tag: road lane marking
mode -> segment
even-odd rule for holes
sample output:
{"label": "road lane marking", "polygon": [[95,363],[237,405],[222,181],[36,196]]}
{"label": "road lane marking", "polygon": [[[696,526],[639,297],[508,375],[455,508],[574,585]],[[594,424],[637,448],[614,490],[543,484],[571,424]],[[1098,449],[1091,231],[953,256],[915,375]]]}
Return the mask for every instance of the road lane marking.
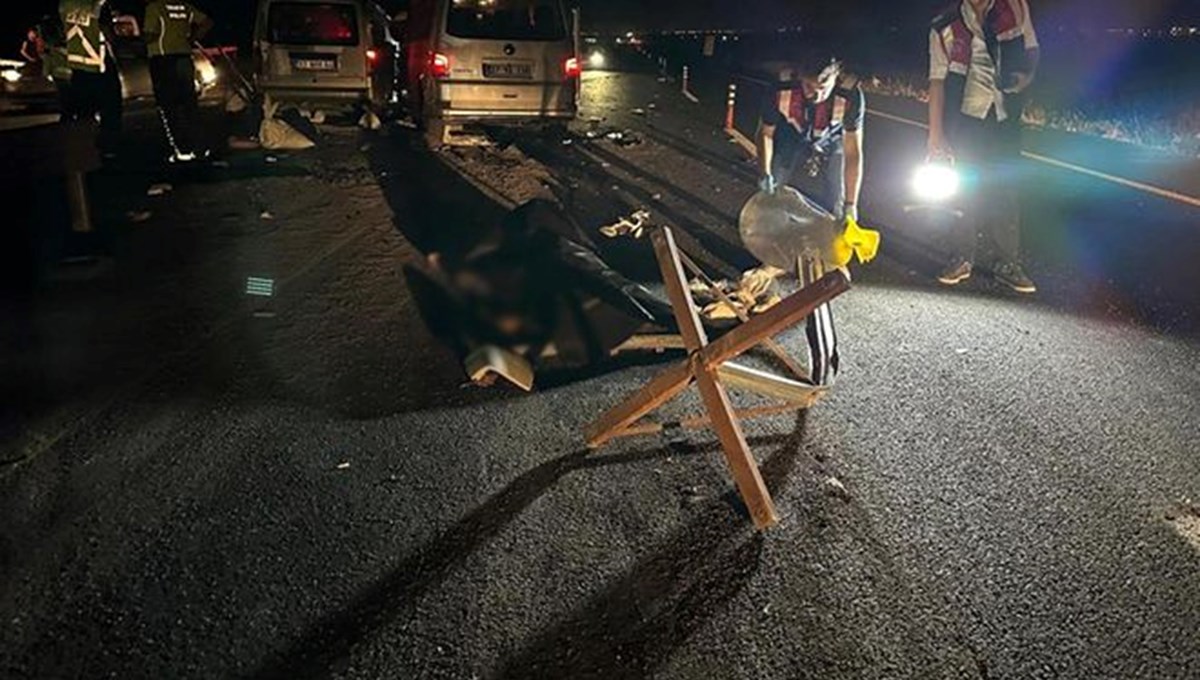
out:
{"label": "road lane marking", "polygon": [[[1141,182],[1124,178],[1031,152],[1023,151],[1022,156],[1031,160],[1137,190],[1163,198],[1195,207],[1200,208],[1200,198]],[[922,129],[928,130],[928,125],[917,121],[872,109],[868,109],[869,114]]]}

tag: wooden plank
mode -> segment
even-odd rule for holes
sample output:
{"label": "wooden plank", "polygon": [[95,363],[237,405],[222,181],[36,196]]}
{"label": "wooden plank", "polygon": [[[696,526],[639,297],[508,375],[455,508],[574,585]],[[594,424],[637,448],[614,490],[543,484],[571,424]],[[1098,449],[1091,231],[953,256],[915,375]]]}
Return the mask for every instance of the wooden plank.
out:
{"label": "wooden plank", "polygon": [[701,352],[702,366],[711,371],[723,363],[740,355],[760,344],[764,338],[771,337],[801,322],[816,309],[849,289],[850,282],[847,276],[839,270],[830,273],[812,285],[799,290],[765,313],[754,318],[715,341]]}
{"label": "wooden plank", "polygon": [[747,443],[741,427],[735,416],[727,392],[712,372],[698,370],[695,377],[705,407],[712,420],[711,425],[718,437],[737,488],[750,513],[756,527],[761,530],[776,525],[779,521],[771,497]]}
{"label": "wooden plank", "polygon": [[651,335],[635,335],[611,351],[613,356],[628,352],[643,351],[652,351],[661,352],[667,350],[682,350],[686,349],[682,336],[676,335],[653,334]]}
{"label": "wooden plank", "polygon": [[654,231],[652,235],[653,244],[664,282],[686,349],[692,352],[698,351],[708,344],[708,338],[699,317],[699,312],[691,295],[676,243],[672,231],[665,226]]}
{"label": "wooden plank", "polygon": [[[720,301],[732,309],[743,324],[749,321],[749,315],[738,307],[729,297],[701,268],[684,253],[680,252],[684,266],[714,291]],[[796,377],[802,379],[809,379],[809,372],[788,353],[782,345],[772,338],[766,338],[761,345],[770,352]]]}
{"label": "wooden plank", "polygon": [[762,396],[806,407],[810,406],[827,392],[827,388],[816,387],[810,384],[798,382],[730,362],[726,362],[717,369],[718,376],[727,387],[749,391]]}
{"label": "wooden plank", "polygon": [[651,412],[671,400],[689,386],[693,377],[694,357],[680,363],[661,373],[648,383],[643,388],[609,411],[585,430],[588,448],[593,449],[599,448]]}
{"label": "wooden plank", "polygon": [[[775,404],[744,409],[735,409],[734,414],[739,421],[759,419],[792,413],[803,410],[808,406],[790,404]],[[622,438],[660,434],[667,429],[667,424],[658,422],[643,422],[630,426],[613,438]],[[709,428],[712,422],[711,418],[707,414],[689,417],[675,423],[679,428],[686,430],[701,430]]]}

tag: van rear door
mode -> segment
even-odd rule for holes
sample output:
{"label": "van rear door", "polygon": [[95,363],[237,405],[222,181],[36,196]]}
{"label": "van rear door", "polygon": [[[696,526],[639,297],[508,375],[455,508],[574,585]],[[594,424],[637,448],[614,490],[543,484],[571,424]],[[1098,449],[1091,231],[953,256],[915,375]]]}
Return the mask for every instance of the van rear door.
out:
{"label": "van rear door", "polygon": [[369,88],[367,59],[364,45],[371,37],[364,34],[363,23],[357,4],[344,2],[281,1],[270,3],[266,19],[265,63],[263,73],[269,87],[321,91],[331,90],[364,91]]}
{"label": "van rear door", "polygon": [[434,58],[444,58],[439,100],[446,115],[542,117],[541,116],[574,116],[577,74],[568,72],[568,61],[576,55],[560,0],[451,0],[448,4],[443,31]]}

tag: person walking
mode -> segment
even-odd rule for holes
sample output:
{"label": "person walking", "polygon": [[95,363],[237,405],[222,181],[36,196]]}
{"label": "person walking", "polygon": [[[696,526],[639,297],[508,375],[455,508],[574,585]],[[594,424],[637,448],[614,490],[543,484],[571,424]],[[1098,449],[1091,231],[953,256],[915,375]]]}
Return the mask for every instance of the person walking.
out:
{"label": "person walking", "polygon": [[1038,40],[1027,0],[960,0],[935,18],[930,34],[930,79],[928,152],[931,159],[953,162],[970,178],[969,219],[957,224],[951,245],[952,257],[937,279],[944,285],[956,285],[972,277],[981,234],[991,251],[992,273],[997,281],[1020,293],[1031,294],[1038,290],[1020,263],[1021,212],[1020,183],[1021,120],[1026,92],[1035,79],[1040,56]]}

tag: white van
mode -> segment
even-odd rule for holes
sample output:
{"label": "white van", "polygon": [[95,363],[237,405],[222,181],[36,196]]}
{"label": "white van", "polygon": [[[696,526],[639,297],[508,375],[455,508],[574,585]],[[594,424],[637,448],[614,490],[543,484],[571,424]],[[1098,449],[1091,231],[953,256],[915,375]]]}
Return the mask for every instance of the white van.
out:
{"label": "white van", "polygon": [[407,105],[419,124],[429,131],[433,142],[447,141],[457,128],[479,122],[514,123],[569,121],[577,115],[581,65],[577,48],[578,20],[570,20],[561,0],[411,0],[405,26],[406,81]]}
{"label": "white van", "polygon": [[316,107],[366,105],[381,113],[392,101],[395,91],[396,66],[399,46],[391,37],[388,16],[377,4],[366,0],[260,0],[255,32],[256,83],[269,101]]}

